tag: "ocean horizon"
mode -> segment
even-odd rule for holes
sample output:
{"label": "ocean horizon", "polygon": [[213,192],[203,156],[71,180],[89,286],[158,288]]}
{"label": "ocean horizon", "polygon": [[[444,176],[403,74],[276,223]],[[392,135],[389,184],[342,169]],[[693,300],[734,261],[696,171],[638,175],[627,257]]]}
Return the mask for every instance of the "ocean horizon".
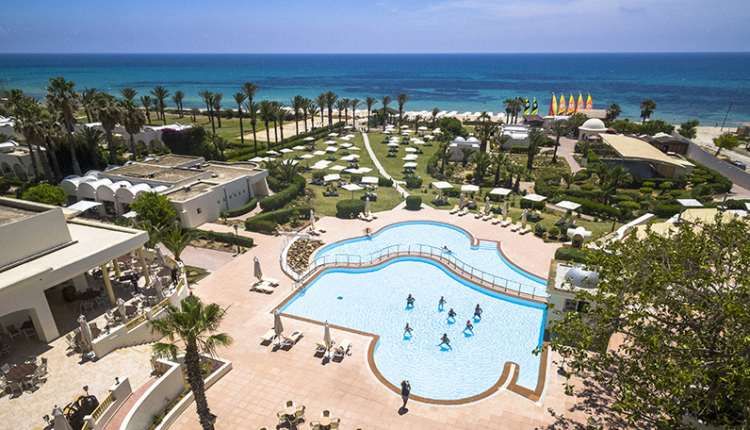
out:
{"label": "ocean horizon", "polygon": [[77,91],[87,87],[117,95],[120,89],[131,86],[142,96],[159,84],[172,92],[180,90],[186,93],[184,107],[204,107],[197,93],[202,90],[224,93],[223,108],[236,108],[232,96],[244,82],[254,82],[260,89],[256,95],[257,100],[265,99],[289,104],[289,99],[297,95],[312,98],[330,89],[341,97],[363,99],[369,96],[377,98],[403,92],[412,98],[404,107],[407,111],[433,110],[480,111],[502,112],[504,99],[519,96],[537,99],[540,115],[548,114],[552,92],[557,98],[591,94],[595,109],[603,109],[616,102],[623,110],[621,117],[639,121],[639,102],[651,98],[658,106],[651,118],[677,123],[690,119],[700,119],[702,125],[721,124],[732,101],[727,125],[747,121],[750,111],[750,52],[707,53],[681,53],[610,53],[486,54],[461,53],[451,54],[56,54],[6,54],[0,57],[0,87],[21,89],[29,96],[43,99],[49,78],[59,76],[75,82]]}

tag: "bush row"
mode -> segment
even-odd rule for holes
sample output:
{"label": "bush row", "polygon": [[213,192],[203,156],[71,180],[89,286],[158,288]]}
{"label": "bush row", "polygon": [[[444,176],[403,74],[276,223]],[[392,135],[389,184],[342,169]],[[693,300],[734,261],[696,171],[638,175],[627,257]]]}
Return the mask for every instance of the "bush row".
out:
{"label": "bush row", "polygon": [[556,250],[554,259],[558,260],[567,261],[573,261],[579,263],[585,264],[587,255],[589,251],[583,249],[570,247],[561,247]]}
{"label": "bush row", "polygon": [[284,189],[271,196],[266,197],[260,201],[260,206],[264,212],[281,209],[290,202],[303,193],[307,182],[304,177],[300,175],[296,175],[293,183],[288,186]]}
{"label": "bush row", "polygon": [[244,215],[253,210],[257,207],[258,201],[255,197],[250,202],[243,206],[239,208],[234,209],[225,211],[223,213],[227,218],[240,216]]}
{"label": "bush row", "polygon": [[230,233],[225,233],[209,231],[202,231],[198,231],[198,234],[205,236],[209,240],[214,240],[218,242],[230,244],[235,245],[239,242],[240,246],[248,247],[252,247],[254,243],[253,239],[249,237],[240,236]]}
{"label": "bush row", "polygon": [[585,199],[572,197],[568,196],[567,199],[574,202],[583,205],[576,211],[578,211],[584,214],[610,218],[619,218],[620,212],[618,209],[611,206],[595,202]]}
{"label": "bush row", "polygon": [[359,213],[364,212],[365,208],[365,201],[357,199],[347,199],[339,201],[336,205],[337,213],[337,217],[342,218],[350,218],[357,217]]}
{"label": "bush row", "polygon": [[421,206],[422,202],[422,198],[419,196],[408,196],[406,199],[406,209],[411,210],[419,210]]}
{"label": "bush row", "polygon": [[270,233],[275,231],[279,225],[287,222],[296,214],[302,219],[308,219],[310,211],[312,210],[312,206],[298,206],[294,207],[286,208],[270,212],[264,213],[248,218],[245,222],[246,229],[253,231]]}

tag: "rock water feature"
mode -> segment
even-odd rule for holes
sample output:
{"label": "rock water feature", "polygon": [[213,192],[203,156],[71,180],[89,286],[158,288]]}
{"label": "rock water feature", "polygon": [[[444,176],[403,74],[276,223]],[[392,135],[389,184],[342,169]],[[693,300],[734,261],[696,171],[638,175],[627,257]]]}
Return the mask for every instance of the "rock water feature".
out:
{"label": "rock water feature", "polygon": [[287,263],[294,271],[301,271],[307,268],[309,264],[309,258],[315,250],[323,245],[323,242],[319,240],[307,240],[301,239],[294,242],[287,253]]}

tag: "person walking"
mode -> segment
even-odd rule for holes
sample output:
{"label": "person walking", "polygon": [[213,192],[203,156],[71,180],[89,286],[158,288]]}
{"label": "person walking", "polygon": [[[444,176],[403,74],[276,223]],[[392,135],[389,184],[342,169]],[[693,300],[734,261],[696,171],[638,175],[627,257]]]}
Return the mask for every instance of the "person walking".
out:
{"label": "person walking", "polygon": [[403,405],[401,409],[406,409],[406,407],[409,397],[411,388],[410,384],[408,380],[403,380],[401,384],[401,393],[403,401]]}

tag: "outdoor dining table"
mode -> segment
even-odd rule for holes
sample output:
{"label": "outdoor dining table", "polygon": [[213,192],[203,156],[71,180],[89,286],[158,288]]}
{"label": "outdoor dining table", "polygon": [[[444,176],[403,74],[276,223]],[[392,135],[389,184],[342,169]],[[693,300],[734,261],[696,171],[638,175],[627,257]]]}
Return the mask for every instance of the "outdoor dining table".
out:
{"label": "outdoor dining table", "polygon": [[[127,316],[131,316],[135,314],[137,311],[137,307],[133,305],[126,305],[125,308]],[[121,318],[122,316],[119,310],[119,308],[118,308],[114,310],[113,314],[117,317]]]}
{"label": "outdoor dining table", "polygon": [[100,292],[98,291],[90,290],[92,291],[88,291],[82,292],[77,294],[76,297],[79,301],[87,301],[95,299],[100,296]]}
{"label": "outdoor dining table", "polygon": [[28,376],[34,373],[37,369],[37,365],[33,363],[25,363],[12,367],[5,375],[6,380],[17,382],[21,382]]}
{"label": "outdoor dining table", "polygon": [[331,418],[327,416],[325,416],[320,418],[319,423],[321,427],[330,427],[331,423]]}
{"label": "outdoor dining table", "polygon": [[148,297],[155,297],[157,296],[157,292],[155,287],[150,287],[148,288],[144,288],[141,290],[141,294]]}
{"label": "outdoor dining table", "polygon": [[[91,327],[92,337],[94,339],[98,338],[101,334],[102,330],[96,327]],[[82,342],[81,341],[82,335],[80,331],[79,332],[75,334],[75,341],[78,343]]]}

